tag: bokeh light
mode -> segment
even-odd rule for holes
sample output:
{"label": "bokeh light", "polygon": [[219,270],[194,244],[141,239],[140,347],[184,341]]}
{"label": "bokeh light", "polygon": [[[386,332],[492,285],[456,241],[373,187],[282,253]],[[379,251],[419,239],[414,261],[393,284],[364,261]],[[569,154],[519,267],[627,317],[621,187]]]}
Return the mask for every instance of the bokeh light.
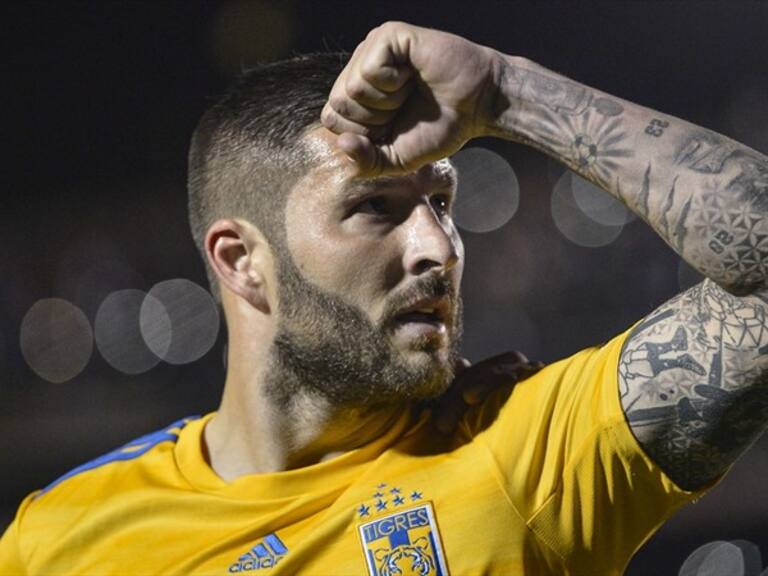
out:
{"label": "bokeh light", "polygon": [[[730,543],[738,547],[741,551],[745,568],[745,576],[758,575],[763,566],[762,555],[758,546],[752,542],[740,539],[730,541]],[[762,573],[764,575],[768,574],[768,567],[766,567],[766,571]]]}
{"label": "bokeh light", "polygon": [[89,321],[82,310],[65,300],[57,298],[39,300],[28,311],[23,319],[20,330],[20,346],[23,357],[29,366],[38,376],[52,383],[63,383],[77,376],[87,365],[93,350],[93,335]]}
{"label": "bokeh light", "polygon": [[97,227],[79,230],[77,236],[66,242],[62,242],[61,253],[56,259],[53,292],[58,297],[68,300],[82,309],[90,319],[94,318],[98,308],[107,296],[114,291],[129,286],[143,286],[146,282],[142,275],[128,260],[124,249],[114,237],[115,232]]}
{"label": "bokeh light", "polygon": [[740,546],[724,541],[713,541],[698,548],[686,559],[677,576],[746,576],[744,559]]}
{"label": "bokeh light", "polygon": [[458,171],[458,187],[454,210],[454,219],[457,225],[465,230],[478,233],[489,232],[500,228],[512,218],[518,209],[520,192],[517,176],[507,160],[491,150],[480,148],[468,148],[460,151],[451,158]]}
{"label": "bokeh light", "polygon": [[173,336],[172,322],[165,305],[152,295],[148,293],[143,300],[139,313],[139,323],[140,331],[145,343],[152,352],[160,359],[164,359],[170,349]]}
{"label": "bokeh light", "polygon": [[100,353],[109,364],[116,369],[127,374],[139,374],[147,371],[156,365],[160,360],[145,343],[140,326],[140,311],[147,295],[141,290],[127,289],[114,292],[107,297],[98,309],[95,321],[95,340]]}
{"label": "bokeh light", "polygon": [[582,247],[595,248],[606,246],[616,240],[623,228],[623,223],[616,225],[610,225],[597,221],[593,215],[600,213],[602,218],[607,219],[611,209],[604,211],[599,209],[602,201],[591,203],[585,198],[593,198],[593,193],[584,186],[580,186],[580,195],[585,206],[589,206],[592,211],[590,216],[581,208],[574,195],[570,171],[565,171],[553,188],[550,203],[551,213],[555,224],[558,229],[568,240]]}
{"label": "bokeh light", "polygon": [[597,186],[575,173],[568,171],[560,178],[566,178],[570,175],[570,186],[576,204],[583,213],[595,222],[608,226],[622,226],[636,217],[625,205]]}
{"label": "bokeh light", "polygon": [[140,314],[140,329],[147,346],[156,355],[171,364],[181,364],[195,361],[207,353],[214,345],[219,332],[220,320],[217,306],[210,294],[200,286],[186,279],[173,279],[158,283],[150,290],[141,307]]}

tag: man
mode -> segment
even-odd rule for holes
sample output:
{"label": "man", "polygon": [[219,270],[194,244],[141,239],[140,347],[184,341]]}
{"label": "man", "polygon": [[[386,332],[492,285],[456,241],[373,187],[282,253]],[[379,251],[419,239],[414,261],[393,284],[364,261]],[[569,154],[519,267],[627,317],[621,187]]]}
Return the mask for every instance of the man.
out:
{"label": "man", "polygon": [[[392,22],[372,31],[335,81],[326,104],[329,58],[300,59],[257,70],[206,115],[196,132],[190,156],[190,203],[193,231],[204,250],[226,314],[230,347],[226,387],[219,412],[201,419],[180,422],[74,472],[26,500],[0,547],[1,561],[23,573],[214,573],[259,571],[272,574],[620,574],[632,554],[667,517],[715,483],[764,429],[768,414],[766,295],[768,164],[765,157],[722,136],[604,94],[539,67],[445,33]],[[460,325],[459,285],[463,264],[463,246],[450,217],[456,177],[445,157],[481,134],[513,139],[544,150],[626,203],[708,279],[659,308],[624,334],[548,367],[516,387],[503,386],[466,413],[452,437],[436,436],[422,403],[443,393],[451,380]],[[323,107],[321,128],[310,113]],[[264,124],[266,110],[281,121]]]}

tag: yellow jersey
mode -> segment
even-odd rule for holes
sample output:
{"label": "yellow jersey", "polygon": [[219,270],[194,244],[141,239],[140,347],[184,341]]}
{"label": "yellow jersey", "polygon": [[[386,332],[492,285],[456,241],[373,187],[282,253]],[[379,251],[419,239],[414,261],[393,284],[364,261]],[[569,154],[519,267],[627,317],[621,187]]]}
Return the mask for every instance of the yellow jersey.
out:
{"label": "yellow jersey", "polygon": [[549,366],[519,384],[500,387],[486,402],[468,412],[452,438],[434,433],[427,412],[404,414],[396,425],[376,441],[325,462],[290,471],[246,476],[228,483],[218,477],[206,461],[202,447],[204,426],[210,417],[182,420],[80,467],[25,499],[0,543],[0,575],[255,575],[476,575],[620,575],[634,552],[675,510],[699,494],[680,490],[640,448],[627,425],[618,396],[617,363],[626,332],[603,346],[587,349]]}

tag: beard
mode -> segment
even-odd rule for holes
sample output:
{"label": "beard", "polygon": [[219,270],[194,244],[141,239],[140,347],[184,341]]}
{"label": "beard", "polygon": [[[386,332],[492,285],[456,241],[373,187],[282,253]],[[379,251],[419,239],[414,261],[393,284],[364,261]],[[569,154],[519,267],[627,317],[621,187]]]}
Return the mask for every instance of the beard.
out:
{"label": "beard", "polygon": [[[278,269],[280,320],[272,347],[267,392],[278,405],[289,406],[299,398],[308,395],[340,408],[371,410],[404,402],[433,399],[445,392],[453,379],[462,329],[462,302],[451,282],[445,278],[435,275],[420,279],[401,293],[389,299],[379,325],[375,325],[361,309],[323,290],[305,279],[293,262],[289,253],[279,256]],[[422,298],[447,295],[452,300],[454,313],[446,322],[448,343],[444,345],[429,335],[413,339],[411,348],[417,352],[407,355],[395,347],[392,338],[394,328],[393,317],[408,302]]]}

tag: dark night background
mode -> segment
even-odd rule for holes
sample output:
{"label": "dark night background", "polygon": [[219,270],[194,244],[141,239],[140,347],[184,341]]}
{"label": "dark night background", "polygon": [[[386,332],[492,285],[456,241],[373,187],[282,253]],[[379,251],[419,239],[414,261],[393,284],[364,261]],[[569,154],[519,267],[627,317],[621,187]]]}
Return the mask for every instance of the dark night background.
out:
{"label": "dark night background", "polygon": [[[55,385],[32,372],[20,350],[20,327],[27,311],[40,299],[59,297],[79,306],[91,323],[108,293],[128,288],[148,290],[159,281],[184,277],[205,286],[205,277],[186,224],[185,170],[188,139],[198,118],[240,67],[305,51],[352,49],[371,27],[391,18],[448,30],[508,53],[521,55],[594,87],[724,133],[766,154],[768,150],[768,5],[762,2],[503,2],[481,1],[298,2],[264,0],[249,2],[12,2],[1,5],[0,113],[4,135],[0,227],[0,527],[7,525],[22,497],[80,463],[183,416],[214,410],[223,385],[222,336],[209,354],[192,364],[162,364],[140,375],[127,375],[111,367],[96,350],[79,376]],[[507,225],[486,234],[464,232],[468,261],[464,281],[466,316],[465,354],[475,360],[513,347],[548,362],[610,338],[675,294],[680,288],[679,258],[640,221],[629,222],[612,243],[595,249],[578,246],[561,235],[550,214],[550,193],[562,170],[541,154],[508,142],[482,142],[508,160],[519,180],[520,208]],[[691,551],[710,541],[744,539],[759,545],[768,564],[768,437],[761,439],[720,486],[664,526],[634,558],[628,575],[675,574]]]}

